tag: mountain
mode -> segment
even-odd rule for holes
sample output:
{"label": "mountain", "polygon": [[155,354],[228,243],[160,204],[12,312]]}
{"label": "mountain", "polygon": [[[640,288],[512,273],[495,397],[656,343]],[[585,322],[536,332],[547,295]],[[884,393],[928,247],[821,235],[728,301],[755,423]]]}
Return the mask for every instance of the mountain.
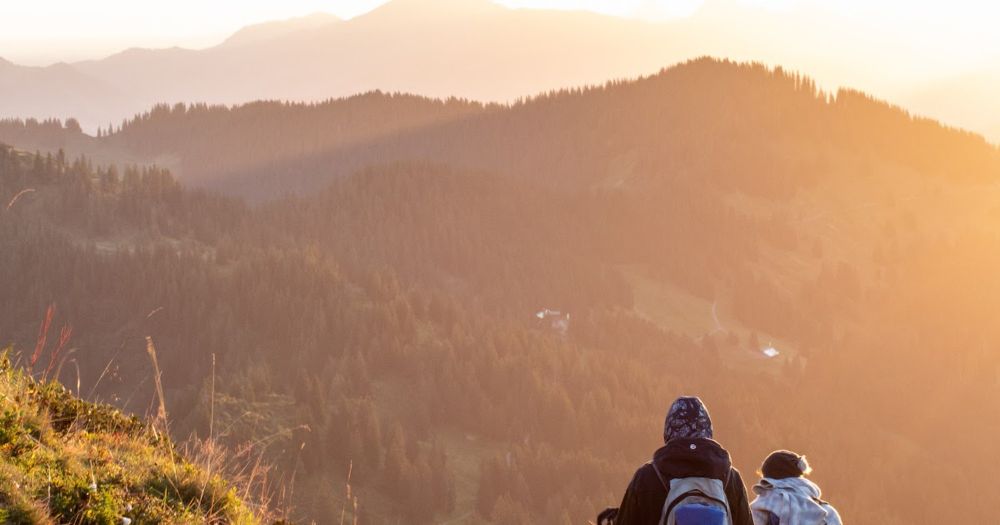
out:
{"label": "mountain", "polygon": [[75,117],[94,126],[99,122],[105,122],[110,115],[116,115],[123,107],[132,107],[131,97],[111,84],[90,76],[74,66],[62,63],[47,67],[29,67],[19,66],[0,58],[0,116],[50,116],[62,118]]}
{"label": "mountain", "polygon": [[[748,479],[768,452],[784,447],[808,453],[826,494],[849,520],[866,523],[990,522],[997,498],[965,488],[988,485],[1000,433],[998,384],[1000,330],[992,320],[1000,290],[995,202],[1000,152],[981,137],[920,118],[857,91],[825,92],[804,76],[760,65],[701,58],[644,78],[549,93],[506,106],[376,93],[312,104],[255,103],[236,107],[161,106],[96,139],[63,122],[5,122],[0,130],[9,137],[82,149],[31,153],[0,147],[0,245],[14,247],[0,252],[0,334],[28,356],[50,304],[55,324],[71,324],[79,375],[66,364],[58,378],[139,414],[156,401],[145,336],[156,342],[166,406],[175,436],[214,434],[226,444],[263,443],[282,480],[294,479],[294,515],[337,524],[347,481],[365,522],[578,523],[618,501],[633,472],[659,444],[663,412],[673,397],[696,392],[709,403],[718,437]],[[108,156],[166,160],[173,169],[77,158],[86,149]],[[546,308],[570,314],[556,327],[544,317]],[[961,506],[940,507],[941,496],[962,500]]]}
{"label": "mountain", "polygon": [[[795,179],[816,180],[849,158],[863,163],[872,147],[901,166],[946,176],[982,176],[997,169],[997,150],[982,138],[910,115],[905,111],[850,89],[827,95],[810,79],[776,68],[704,58],[684,63],[634,81],[618,81],[599,86],[557,91],[506,106],[388,94],[377,92],[310,105],[261,102],[231,108],[204,106],[160,106],[123,123],[119,132],[96,140],[52,122],[49,126],[11,122],[0,126],[0,139],[31,149],[51,150],[62,147],[69,153],[155,161],[168,166],[187,184],[211,187],[256,198],[323,187],[332,177],[347,175],[375,163],[417,159],[530,179],[547,184],[593,187],[646,187],[659,185],[683,172],[688,178],[710,177],[760,192],[785,191]],[[752,178],[740,180],[749,165]]]}
{"label": "mountain", "polygon": [[[263,99],[315,102],[371,90],[398,91],[439,98],[452,97],[503,102],[571,85],[584,85],[653,73],[664,65],[703,55],[725,56],[740,61],[757,61],[811,71],[826,90],[851,85],[898,103],[911,103],[913,92],[928,89],[954,75],[949,62],[938,58],[925,43],[900,42],[820,4],[805,2],[780,10],[757,8],[731,0],[706,1],[692,16],[651,22],[600,15],[589,12],[507,8],[487,0],[441,0],[434,3],[393,0],[363,15],[344,21],[323,13],[242,28],[219,45],[203,49],[131,49],[103,59],[29,69],[0,68],[0,117],[78,119],[88,131],[115,124],[158,103],[238,104]],[[935,118],[985,134],[993,130],[996,124],[954,106],[956,99],[946,92],[941,97],[915,107]],[[842,42],[836,55],[826,52],[830,41]],[[978,89],[989,93],[993,80],[981,79]],[[977,96],[975,104],[990,105],[990,97]]]}
{"label": "mountain", "polygon": [[[87,129],[117,122],[157,103],[198,102],[231,104],[261,99],[316,101],[375,89],[488,100],[505,99],[549,89],[649,71],[673,57],[652,50],[662,49],[666,37],[662,27],[592,14],[507,9],[486,0],[454,1],[438,9],[428,9],[425,3],[397,0],[343,23],[321,15],[242,29],[221,45],[202,50],[169,49],[159,50],[132,49],[104,59],[38,69],[52,76],[65,68],[85,90],[68,81],[48,82],[49,78],[27,79],[14,83],[12,71],[0,72],[0,99],[9,99],[1,114],[10,117],[78,117]],[[36,87],[57,86],[78,94],[70,100],[36,91]],[[83,79],[94,79],[109,88],[95,91]],[[553,38],[552,27],[558,27],[558,38]]]}
{"label": "mountain", "polygon": [[279,21],[267,22],[246,27],[239,30],[224,41],[221,46],[234,47],[264,42],[298,32],[312,31],[343,22],[338,17],[323,13],[316,13],[311,15]]}

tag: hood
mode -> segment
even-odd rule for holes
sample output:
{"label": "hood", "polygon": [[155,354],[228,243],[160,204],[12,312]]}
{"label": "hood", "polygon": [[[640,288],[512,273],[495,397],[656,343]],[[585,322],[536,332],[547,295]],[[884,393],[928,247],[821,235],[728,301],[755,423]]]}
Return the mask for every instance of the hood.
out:
{"label": "hood", "polygon": [[666,478],[671,479],[690,477],[704,477],[721,480],[724,484],[728,479],[732,464],[729,453],[718,443],[712,439],[702,438],[678,438],[670,441],[654,453],[653,462],[657,468]]}
{"label": "hood", "polygon": [[664,442],[679,438],[702,438],[713,439],[713,433],[712,422],[706,406],[698,397],[685,396],[677,398],[671,406],[666,417],[664,427]]}
{"label": "hood", "polygon": [[809,479],[801,477],[779,479],[767,478],[763,478],[760,482],[753,486],[753,493],[760,495],[776,490],[792,492],[798,495],[808,498],[821,499],[821,491],[819,487]]}

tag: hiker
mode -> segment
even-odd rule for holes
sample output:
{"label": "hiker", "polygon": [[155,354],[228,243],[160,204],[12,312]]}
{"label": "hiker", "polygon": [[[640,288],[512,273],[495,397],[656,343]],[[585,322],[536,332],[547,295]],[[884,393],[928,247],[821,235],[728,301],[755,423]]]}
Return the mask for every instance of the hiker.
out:
{"label": "hiker", "polygon": [[663,434],[664,445],[655,452],[651,461],[638,469],[629,485],[619,508],[605,510],[598,518],[598,523],[621,525],[650,525],[659,523],[673,525],[753,525],[746,490],[739,472],[732,465],[729,453],[713,439],[712,423],[708,411],[698,397],[680,397],[671,406],[666,417]]}
{"label": "hiker", "polygon": [[821,491],[819,487],[806,477],[812,470],[805,456],[786,450],[780,450],[771,453],[764,461],[759,472],[763,479],[752,488],[757,495],[751,506],[753,518],[756,525],[842,525],[839,514],[830,504],[820,499]]}

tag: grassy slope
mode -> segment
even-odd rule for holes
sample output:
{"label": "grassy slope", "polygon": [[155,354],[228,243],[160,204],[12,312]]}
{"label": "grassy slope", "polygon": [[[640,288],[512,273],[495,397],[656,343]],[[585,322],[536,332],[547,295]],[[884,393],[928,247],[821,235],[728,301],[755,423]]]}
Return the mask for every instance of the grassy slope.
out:
{"label": "grassy slope", "polygon": [[84,524],[124,523],[126,516],[133,523],[219,523],[254,524],[260,522],[238,496],[235,488],[218,475],[212,475],[174,451],[171,441],[133,417],[127,417],[110,406],[93,404],[78,399],[56,382],[37,382],[19,369],[13,368],[5,352],[0,360],[0,523],[27,524],[75,523]]}

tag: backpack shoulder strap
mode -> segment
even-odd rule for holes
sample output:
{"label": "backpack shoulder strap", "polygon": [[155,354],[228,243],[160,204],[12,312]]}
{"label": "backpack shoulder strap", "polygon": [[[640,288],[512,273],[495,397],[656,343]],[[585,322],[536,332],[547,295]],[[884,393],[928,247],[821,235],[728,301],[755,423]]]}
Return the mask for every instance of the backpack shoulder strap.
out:
{"label": "backpack shoulder strap", "polygon": [[652,467],[654,472],[659,480],[665,491],[665,501],[661,512],[661,516],[658,525],[664,525],[667,519],[670,494],[670,487],[662,473],[659,470],[654,461],[651,460],[648,464]]}
{"label": "backpack shoulder strap", "polygon": [[654,472],[667,493],[669,494],[670,490],[670,486],[663,475],[656,466],[654,461],[650,461],[648,464],[653,468]]}

